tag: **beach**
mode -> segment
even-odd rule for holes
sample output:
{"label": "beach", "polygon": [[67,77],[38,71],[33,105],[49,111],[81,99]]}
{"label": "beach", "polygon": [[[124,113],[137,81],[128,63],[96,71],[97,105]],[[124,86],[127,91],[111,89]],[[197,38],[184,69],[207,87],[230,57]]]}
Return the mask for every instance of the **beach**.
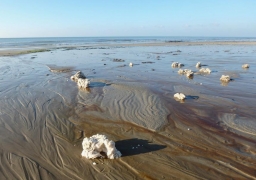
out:
{"label": "beach", "polygon": [[[1,164],[0,179],[136,179],[256,179],[256,145],[256,102],[255,98],[256,92],[256,41],[208,41],[130,42],[110,42],[94,43],[86,45],[76,44],[69,45],[63,44],[59,46],[49,45],[32,46],[24,48],[8,48],[0,50],[0,140],[1,146],[0,150]],[[122,153],[122,157],[114,160],[105,158],[93,159],[87,159],[81,156],[83,138],[92,136],[96,134],[103,134],[116,143],[116,148]],[[69,78],[78,71],[82,71],[90,81],[90,87],[86,89],[79,89],[74,81]],[[191,69],[195,74],[192,79],[178,73],[179,68],[172,68],[172,62],[179,62],[184,64],[183,69]],[[208,74],[195,73],[200,70],[195,67],[197,62],[201,62],[203,68],[210,68],[212,72]],[[178,101],[172,96],[179,92],[183,93],[188,97],[183,101]],[[233,80],[225,84],[220,81],[221,75],[229,75]],[[241,68],[243,64],[250,64],[248,69]]]}

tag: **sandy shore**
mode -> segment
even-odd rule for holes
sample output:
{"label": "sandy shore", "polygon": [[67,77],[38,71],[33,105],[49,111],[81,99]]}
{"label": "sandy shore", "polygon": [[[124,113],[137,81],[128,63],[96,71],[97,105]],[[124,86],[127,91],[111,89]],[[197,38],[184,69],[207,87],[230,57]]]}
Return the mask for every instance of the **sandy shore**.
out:
{"label": "sandy shore", "polygon": [[[1,52],[0,79],[0,139],[1,145],[0,152],[1,164],[0,179],[181,179],[256,179],[256,157],[256,132],[255,94],[256,84],[255,62],[256,42],[213,42],[197,43],[171,42],[152,44],[134,44],[103,46],[48,49],[28,53],[12,52]],[[81,157],[82,148],[81,144],[84,137],[88,137],[97,133],[104,134],[115,141],[117,149],[124,155],[117,160],[102,159],[89,160]],[[211,69],[212,73],[208,75],[196,74],[193,79],[189,79],[177,73],[178,69],[170,66],[175,61],[184,63],[185,67],[195,71],[199,70],[195,66],[199,60],[205,66]],[[78,70],[82,70],[91,81],[91,87],[85,90],[80,90],[70,78]],[[188,97],[183,103],[175,100],[172,95],[177,92],[182,92]],[[222,84],[219,79],[222,74],[229,74],[235,80],[226,84]],[[245,70],[241,67],[244,62],[250,64],[250,68]],[[133,68],[128,66],[130,62],[134,64]],[[113,59],[120,59],[124,61],[118,61]]]}

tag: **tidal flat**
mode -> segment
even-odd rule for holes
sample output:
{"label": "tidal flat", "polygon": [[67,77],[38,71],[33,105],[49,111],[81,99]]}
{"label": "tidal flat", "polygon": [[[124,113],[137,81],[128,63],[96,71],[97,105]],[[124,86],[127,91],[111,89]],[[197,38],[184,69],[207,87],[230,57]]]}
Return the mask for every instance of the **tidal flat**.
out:
{"label": "tidal flat", "polygon": [[[3,51],[0,57],[0,161],[0,179],[143,179],[256,179],[256,70],[256,42],[199,42],[195,43],[173,42],[171,43],[109,44],[90,46],[78,46],[54,48],[40,48],[40,51],[27,49],[21,52]],[[103,134],[116,142],[116,148],[122,153],[122,157],[114,160],[102,158],[91,160],[81,157],[83,137],[89,137],[95,134]],[[211,74],[195,74],[192,79],[178,74],[179,68],[172,68],[172,62],[178,62],[184,64],[183,68],[198,72],[197,63],[201,62],[203,68],[211,68]],[[91,82],[89,88],[81,89],[69,78],[78,71],[82,71]],[[176,93],[183,93],[188,97],[183,101],[178,101],[172,96]],[[229,75],[233,80],[227,83],[220,82],[221,75]],[[248,69],[241,68],[243,64],[250,64]]]}

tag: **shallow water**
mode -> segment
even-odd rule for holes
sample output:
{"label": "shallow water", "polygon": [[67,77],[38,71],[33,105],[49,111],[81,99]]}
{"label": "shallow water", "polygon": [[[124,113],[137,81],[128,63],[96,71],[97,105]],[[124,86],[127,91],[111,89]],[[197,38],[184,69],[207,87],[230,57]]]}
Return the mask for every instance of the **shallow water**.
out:
{"label": "shallow water", "polygon": [[[184,46],[108,47],[58,49],[53,51],[10,57],[0,57],[0,105],[1,179],[103,179],[169,179],[173,178],[196,179],[236,178],[245,179],[255,179],[256,148],[255,143],[255,125],[256,113],[255,88],[256,46],[243,45],[198,45],[196,46]],[[83,137],[87,137],[100,132],[117,142],[117,146],[123,154],[122,159],[112,160],[105,159],[89,160],[80,157],[82,150],[81,144]],[[195,66],[199,61],[206,67],[211,69],[212,73],[208,75],[202,75],[196,74],[192,80],[176,73],[180,69],[171,67],[172,62],[184,63],[184,68],[199,71]],[[91,87],[86,90],[79,90],[74,82],[69,79],[77,70],[81,70],[91,81]],[[175,92],[182,92],[190,97],[183,102],[178,102],[172,97]],[[226,84],[222,84],[219,79],[222,74],[229,74],[234,80]],[[245,63],[250,64],[250,68],[246,70],[241,67]],[[112,62],[115,58],[124,60],[124,62]],[[93,167],[92,163],[96,161],[97,165]],[[131,61],[135,66],[129,67]]]}
{"label": "shallow water", "polygon": [[217,42],[224,41],[228,42],[233,41],[244,41],[251,42],[255,41],[255,37],[195,37],[163,36],[135,36],[131,36],[129,37],[59,37],[37,38],[0,38],[0,51],[6,49],[22,49],[32,47],[41,47],[46,46],[57,47],[80,46],[85,46],[99,44],[115,44],[128,43],[130,44],[146,42],[146,43],[153,42],[201,42],[210,41]]}

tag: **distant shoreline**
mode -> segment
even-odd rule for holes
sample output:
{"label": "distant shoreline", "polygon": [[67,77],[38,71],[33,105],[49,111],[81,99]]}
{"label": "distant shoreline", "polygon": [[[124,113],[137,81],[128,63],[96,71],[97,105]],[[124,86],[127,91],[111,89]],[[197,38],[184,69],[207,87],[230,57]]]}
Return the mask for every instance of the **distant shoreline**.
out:
{"label": "distant shoreline", "polygon": [[0,57],[3,56],[14,56],[26,54],[31,54],[33,53],[44,52],[59,49],[70,49],[68,48],[74,49],[78,48],[103,47],[128,47],[157,46],[192,46],[219,45],[247,45],[251,46],[252,45],[256,45],[256,41],[213,41],[195,42],[175,41],[169,41],[167,42],[154,42],[126,43],[105,44],[99,44],[93,45],[89,44],[88,46],[84,45],[80,45],[60,46],[59,47],[53,46],[46,46],[36,47],[30,46],[32,47],[26,47],[23,49],[0,49]]}

